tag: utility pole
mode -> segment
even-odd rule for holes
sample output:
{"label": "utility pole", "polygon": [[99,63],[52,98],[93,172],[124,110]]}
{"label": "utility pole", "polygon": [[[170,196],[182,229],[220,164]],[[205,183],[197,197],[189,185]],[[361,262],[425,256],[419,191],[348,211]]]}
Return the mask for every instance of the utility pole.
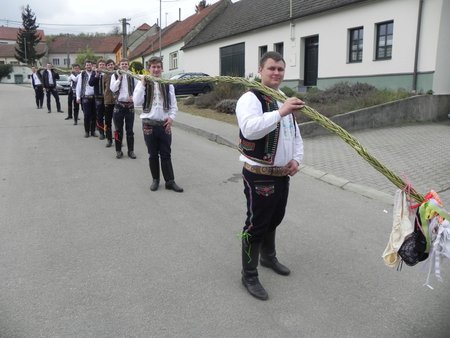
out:
{"label": "utility pole", "polygon": [[127,21],[130,21],[131,19],[122,18],[119,22],[122,22],[122,57],[125,58],[127,57]]}
{"label": "utility pole", "polygon": [[24,38],[24,59],[26,64],[28,64],[27,51],[27,40],[25,35]]}

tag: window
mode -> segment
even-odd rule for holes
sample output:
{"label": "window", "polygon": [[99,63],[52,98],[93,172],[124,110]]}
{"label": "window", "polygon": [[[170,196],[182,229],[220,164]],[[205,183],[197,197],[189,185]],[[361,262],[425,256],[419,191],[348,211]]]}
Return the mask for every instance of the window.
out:
{"label": "window", "polygon": [[63,61],[65,66],[69,66],[70,64],[70,59],[68,58],[64,58]]}
{"label": "window", "polygon": [[10,64],[13,65],[19,65],[19,62],[17,61],[11,61]]}
{"label": "window", "polygon": [[386,22],[377,24],[376,31],[377,36],[376,37],[376,60],[380,60],[391,59],[392,57],[393,32],[393,21]]}
{"label": "window", "polygon": [[53,58],[52,63],[53,65],[58,66],[59,66],[60,62],[59,64],[59,58]]}
{"label": "window", "polygon": [[282,42],[278,43],[275,43],[274,46],[274,51],[280,53],[283,57],[284,51],[284,43]]}
{"label": "window", "polygon": [[170,53],[169,58],[169,64],[170,62],[169,68],[170,70],[179,68],[178,67],[178,52],[172,52],[174,53]]}
{"label": "window", "polygon": [[268,49],[267,45],[263,46],[260,46],[259,49],[259,56],[258,60],[259,59],[268,51]]}
{"label": "window", "polygon": [[230,76],[245,77],[245,43],[240,43],[220,48],[220,75]]}
{"label": "window", "polygon": [[0,64],[5,64],[5,61],[1,60],[3,61],[0,61]]}
{"label": "window", "polygon": [[362,62],[363,50],[363,27],[358,27],[360,28],[354,28],[349,30],[349,62],[351,63],[358,62]]}

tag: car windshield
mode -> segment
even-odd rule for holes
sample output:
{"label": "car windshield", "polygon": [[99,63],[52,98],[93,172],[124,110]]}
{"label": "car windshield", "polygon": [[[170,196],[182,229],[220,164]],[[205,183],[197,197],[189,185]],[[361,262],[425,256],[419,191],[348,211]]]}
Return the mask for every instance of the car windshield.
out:
{"label": "car windshield", "polygon": [[178,79],[182,76],[182,75],[183,74],[180,74],[176,75],[170,78],[171,79],[175,79],[173,80]]}
{"label": "car windshield", "polygon": [[60,81],[68,81],[69,79],[70,78],[66,75],[60,75],[59,80]]}

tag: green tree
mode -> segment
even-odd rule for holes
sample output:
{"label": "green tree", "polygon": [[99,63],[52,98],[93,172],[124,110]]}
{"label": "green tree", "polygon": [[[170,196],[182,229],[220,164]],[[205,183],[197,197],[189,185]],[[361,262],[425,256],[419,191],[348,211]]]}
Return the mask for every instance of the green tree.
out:
{"label": "green tree", "polygon": [[130,65],[130,70],[135,73],[140,74],[141,74],[144,68],[143,64],[141,62],[137,61],[133,61]]}
{"label": "green tree", "polygon": [[1,81],[3,77],[7,77],[13,70],[13,68],[11,64],[0,64],[0,81]]}
{"label": "green tree", "polygon": [[18,61],[25,63],[29,65],[33,65],[46,53],[37,53],[36,47],[41,40],[37,32],[38,27],[39,27],[36,23],[36,18],[34,13],[31,9],[28,4],[27,7],[22,10],[22,14],[23,28],[20,28],[17,37],[16,43],[17,43],[15,56]]}
{"label": "green tree", "polygon": [[78,52],[75,62],[83,67],[85,63],[85,60],[89,60],[93,62],[97,62],[101,57],[102,56],[96,56],[94,52],[91,48],[87,47],[83,52],[82,50],[79,54]]}

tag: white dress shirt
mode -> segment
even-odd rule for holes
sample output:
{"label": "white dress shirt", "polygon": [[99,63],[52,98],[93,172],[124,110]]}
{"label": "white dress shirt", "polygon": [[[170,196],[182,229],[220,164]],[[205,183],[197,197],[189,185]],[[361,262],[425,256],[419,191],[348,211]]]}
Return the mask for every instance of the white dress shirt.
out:
{"label": "white dress shirt", "polygon": [[[173,85],[169,85],[169,91],[170,103],[168,111],[164,111],[163,106],[163,99],[159,87],[158,83],[154,82],[154,97],[151,108],[149,111],[141,113],[140,116],[141,119],[148,119],[160,121],[165,121],[169,116],[173,121],[175,118],[178,110],[174,87]],[[133,93],[133,101],[136,106],[142,106],[144,102],[145,94],[145,87],[140,80]]]}
{"label": "white dress shirt", "polygon": [[32,74],[33,77],[35,86],[38,85],[42,85],[42,83],[39,78],[39,76],[35,73]]}
{"label": "white dress shirt", "polygon": [[[131,77],[130,78],[126,75],[122,75],[122,81],[120,81],[119,76],[118,78],[117,74],[113,74],[111,78],[110,85],[110,90],[114,93],[116,93],[119,89],[119,92],[118,101],[125,102],[129,102],[128,84],[128,80],[134,81],[135,79]],[[135,83],[136,85],[136,80]]]}
{"label": "white dress shirt", "polygon": [[[303,159],[303,142],[298,125],[294,123],[294,118],[292,114],[282,117],[277,110],[270,112],[263,113],[261,103],[258,99],[255,94],[249,91],[242,95],[238,101],[236,107],[236,114],[238,121],[239,127],[244,137],[249,140],[257,140],[262,138],[277,128],[277,122],[280,122],[280,130],[277,148],[273,166],[286,166],[293,158],[300,164]],[[252,165],[264,166],[265,165],[254,161],[241,154],[240,161],[248,163]],[[278,102],[278,107],[282,106],[282,102]]]}
{"label": "white dress shirt", "polygon": [[[93,96],[94,94],[94,87],[89,85],[89,79],[92,73],[93,72],[84,71],[77,76],[76,93],[77,100],[80,100],[83,95],[81,94],[84,94],[84,96]],[[82,93],[82,76],[83,72],[87,73],[86,74],[86,80],[85,91],[86,92]]]}

